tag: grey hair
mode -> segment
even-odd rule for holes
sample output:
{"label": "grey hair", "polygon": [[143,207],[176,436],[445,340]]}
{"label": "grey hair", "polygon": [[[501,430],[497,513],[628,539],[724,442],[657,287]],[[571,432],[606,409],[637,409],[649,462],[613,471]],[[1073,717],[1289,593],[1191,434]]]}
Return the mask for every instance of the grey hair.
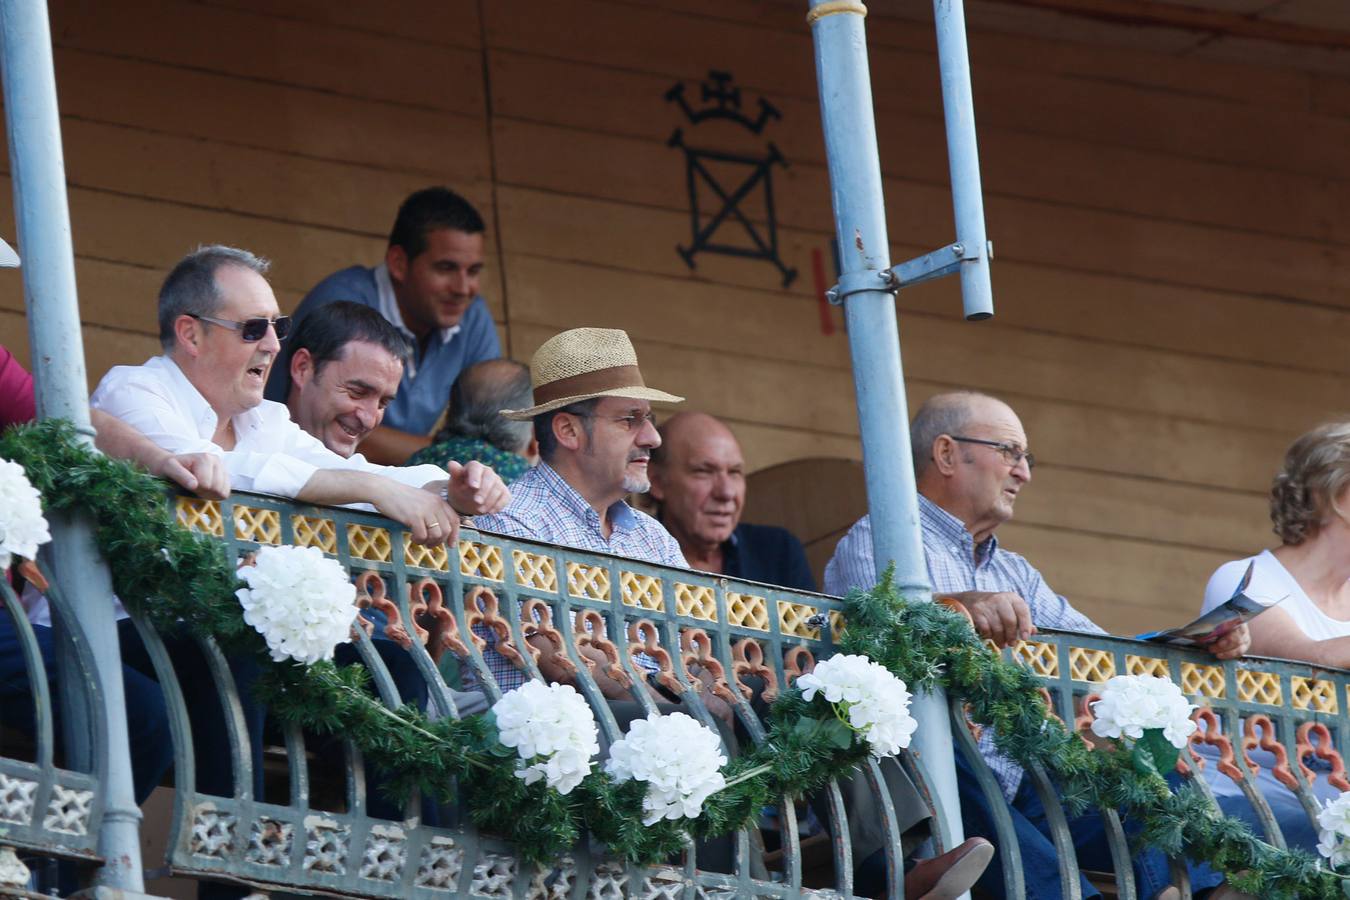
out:
{"label": "grey hair", "polygon": [[1314,536],[1331,513],[1340,511],[1335,503],[1350,485],[1350,421],[1337,421],[1324,424],[1298,438],[1287,451],[1282,468],[1273,481],[1270,497],[1270,513],[1274,531],[1286,545],[1297,545]]}
{"label": "grey hair", "polygon": [[533,435],[532,421],[511,421],[500,415],[502,409],[524,409],[534,405],[529,367],[512,360],[497,359],[477,363],[461,372],[451,386],[447,422],[435,438],[437,443],[455,438],[466,438],[482,440],[505,452],[523,454]]}
{"label": "grey hair", "polygon": [[538,451],[541,459],[545,462],[551,462],[559,446],[557,439],[553,432],[552,423],[557,416],[563,413],[567,413],[581,417],[583,431],[589,439],[593,438],[593,430],[594,424],[591,417],[598,406],[601,398],[590,398],[536,416],[532,419],[535,438],[538,442]]}
{"label": "grey hair", "polygon": [[940,435],[960,435],[973,418],[972,401],[978,398],[994,399],[983,393],[972,391],[958,391],[934,395],[922,404],[911,422],[911,447],[915,477],[921,477],[932,462],[932,445]]}
{"label": "grey hair", "polygon": [[158,305],[159,336],[162,347],[167,351],[172,350],[175,344],[174,326],[179,317],[185,315],[211,316],[218,312],[224,299],[216,284],[215,275],[220,268],[229,265],[243,267],[264,277],[270,268],[270,262],[248,251],[223,245],[202,245],[178,262],[166,278],[159,292]]}

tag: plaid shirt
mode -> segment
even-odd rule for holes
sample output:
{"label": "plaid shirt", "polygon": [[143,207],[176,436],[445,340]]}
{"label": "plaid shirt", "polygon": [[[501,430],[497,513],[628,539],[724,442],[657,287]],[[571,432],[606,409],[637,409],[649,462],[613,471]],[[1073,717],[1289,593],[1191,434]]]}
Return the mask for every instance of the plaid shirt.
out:
{"label": "plaid shirt", "polygon": [[[607,540],[602,533],[600,516],[581,495],[552,468],[542,461],[511,485],[512,502],[502,512],[474,517],[475,528],[511,536],[549,542],[588,551],[602,552],[660,565],[689,568],[677,541],[658,521],[619,500],[606,510],[612,531]],[[495,637],[480,625],[474,630],[488,642],[484,657],[503,692],[511,690],[524,682],[526,676],[495,651]],[[634,661],[649,671],[659,671],[656,663],[644,654],[635,654]]]}
{"label": "plaid shirt", "polygon": [[[977,546],[962,521],[921,495],[918,499],[928,575],[935,594],[949,594],[969,591],[1014,592],[1028,602],[1033,623],[1038,627],[1099,634],[1106,632],[1051,590],[1039,572],[1023,556],[1000,548],[993,535]],[[828,594],[842,595],[853,587],[868,589],[877,583],[869,516],[861,518],[839,544],[825,571],[825,589]],[[995,749],[991,729],[985,729],[979,748],[1011,803],[1024,775],[1021,766]]]}

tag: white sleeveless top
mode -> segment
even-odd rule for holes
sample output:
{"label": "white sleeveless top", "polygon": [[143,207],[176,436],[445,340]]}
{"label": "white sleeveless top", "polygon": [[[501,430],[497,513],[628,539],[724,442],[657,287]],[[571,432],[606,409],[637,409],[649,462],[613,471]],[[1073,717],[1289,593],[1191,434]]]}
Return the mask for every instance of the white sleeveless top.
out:
{"label": "white sleeveless top", "polygon": [[1202,611],[1207,612],[1231,597],[1248,566],[1254,560],[1252,579],[1247,589],[1247,594],[1255,599],[1271,601],[1286,597],[1277,607],[1289,615],[1310,639],[1321,640],[1350,635],[1350,621],[1336,619],[1327,615],[1312,601],[1290,573],[1270,551],[1266,550],[1257,556],[1226,563],[1219,567],[1211,577],[1206,588]]}

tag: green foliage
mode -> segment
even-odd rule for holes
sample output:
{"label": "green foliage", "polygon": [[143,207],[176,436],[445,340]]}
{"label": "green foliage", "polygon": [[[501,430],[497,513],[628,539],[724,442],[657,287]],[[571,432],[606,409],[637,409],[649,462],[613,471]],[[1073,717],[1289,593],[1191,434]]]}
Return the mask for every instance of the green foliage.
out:
{"label": "green foliage", "polygon": [[[270,661],[261,639],[243,620],[234,592],[239,585],[220,541],[181,528],[159,482],[127,463],[106,459],[84,446],[69,423],[48,420],[0,435],[0,456],[22,464],[50,510],[83,512],[91,516],[120,599],[162,631],[214,637],[229,653],[256,655],[264,669],[255,690],[276,717],[316,732],[347,736],[399,793],[413,788],[449,800],[457,783],[474,822],[482,829],[513,840],[526,861],[549,861],[577,843],[584,827],[616,856],[642,865],[671,858],[693,837],[712,838],[753,824],[760,809],[784,797],[807,795],[866,762],[866,743],[839,722],[822,696],[807,703],[796,690],[785,692],[772,707],[766,740],[725,767],[729,786],[709,797],[699,818],[642,825],[643,782],[616,783],[602,771],[594,771],[567,797],[515,777],[515,752],[501,745],[490,715],[431,721],[416,707],[387,708],[373,696],[365,668],[321,663],[310,667]],[[966,619],[934,603],[907,604],[898,597],[888,572],[876,588],[847,596],[840,651],[864,655],[894,672],[913,690],[941,688],[966,703],[974,722],[993,729],[997,746],[1025,766],[1041,766],[1055,779],[1070,814],[1095,807],[1111,808],[1144,823],[1143,843],[1213,865],[1238,888],[1272,900],[1335,900],[1347,896],[1342,880],[1305,853],[1278,850],[1261,842],[1239,821],[1216,816],[1193,785],[1172,793],[1158,771],[1170,767],[1164,752],[1158,764],[1135,766],[1136,753],[1094,752],[1049,713],[1034,674],[987,651]]]}

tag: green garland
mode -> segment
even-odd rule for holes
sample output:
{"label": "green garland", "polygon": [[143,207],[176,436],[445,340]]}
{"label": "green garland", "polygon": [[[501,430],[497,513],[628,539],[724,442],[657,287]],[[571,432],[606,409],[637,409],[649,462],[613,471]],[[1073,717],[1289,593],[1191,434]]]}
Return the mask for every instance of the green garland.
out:
{"label": "green garland", "polygon": [[[272,663],[259,636],[244,622],[235,596],[237,579],[220,541],[181,528],[159,482],[127,463],[107,459],[84,446],[68,422],[45,421],[0,435],[0,457],[21,463],[50,510],[81,511],[91,516],[118,595],[130,609],[149,618],[160,632],[214,637],[228,652],[253,654],[263,666],[258,696],[279,719],[314,731],[346,735],[382,772],[395,792],[417,787],[444,800],[457,782],[476,826],[513,840],[526,861],[547,862],[576,844],[585,828],[617,857],[646,865],[679,853],[689,835],[710,839],[753,824],[760,809],[783,795],[802,796],[855,769],[867,756],[867,746],[838,721],[822,696],[807,704],[798,690],[785,691],[771,708],[766,741],[726,765],[729,786],[710,797],[698,819],[642,826],[643,783],[618,784],[598,769],[567,797],[514,777],[515,753],[498,742],[491,714],[431,721],[416,707],[387,708],[372,696],[364,667]],[[839,651],[864,655],[901,677],[912,690],[940,688],[968,703],[973,721],[994,729],[997,746],[1024,766],[1041,765],[1054,777],[1071,815],[1094,807],[1112,808],[1145,823],[1141,841],[1166,853],[1209,863],[1237,888],[1275,900],[1336,900],[1345,896],[1341,879],[1304,852],[1278,850],[1256,839],[1244,823],[1214,815],[1206,799],[1192,786],[1173,793],[1155,769],[1137,767],[1131,754],[1094,752],[1048,712],[1034,674],[989,652],[965,618],[934,604],[907,604],[898,598],[888,574],[873,591],[853,591],[845,600],[845,627]]]}

